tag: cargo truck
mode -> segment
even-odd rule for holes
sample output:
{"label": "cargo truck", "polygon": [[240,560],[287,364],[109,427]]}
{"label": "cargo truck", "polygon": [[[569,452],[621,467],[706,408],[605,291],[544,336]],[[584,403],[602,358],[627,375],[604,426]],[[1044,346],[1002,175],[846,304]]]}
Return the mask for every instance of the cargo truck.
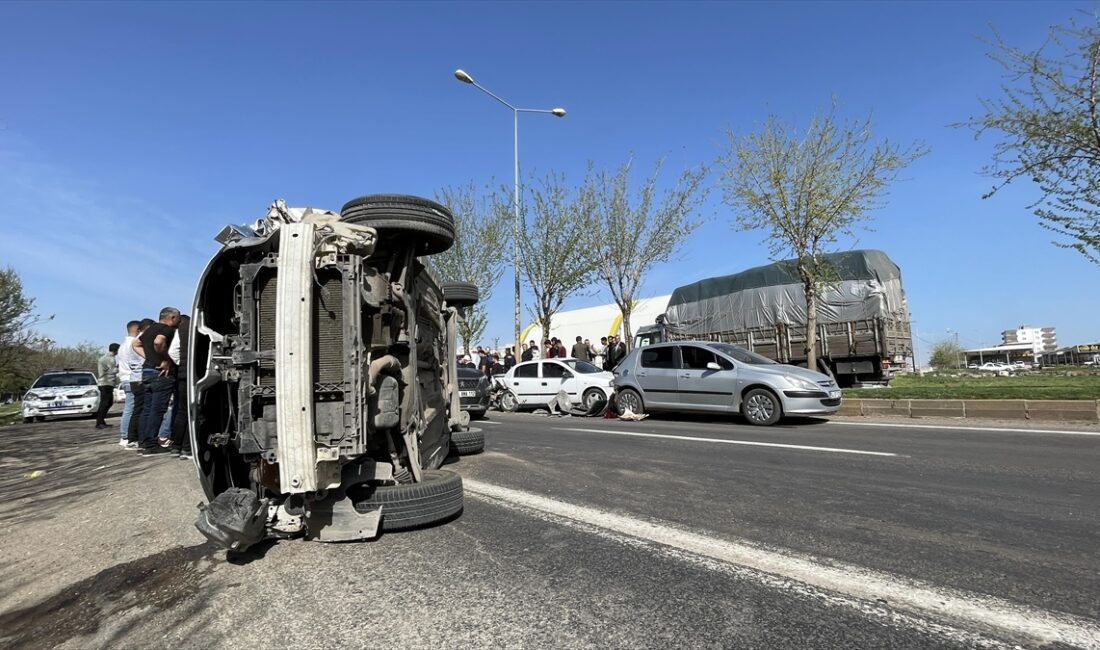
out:
{"label": "cargo truck", "polygon": [[[657,323],[641,327],[633,340],[636,347],[669,340],[708,340],[734,344],[776,361],[805,367],[807,338],[805,294],[793,260],[786,260],[729,275],[705,279],[675,289]],[[906,370],[913,351],[910,319],[899,268],[882,250],[855,250],[822,256],[830,269],[830,280],[819,295],[817,333],[818,370],[834,377],[842,387],[887,383],[893,375]]]}

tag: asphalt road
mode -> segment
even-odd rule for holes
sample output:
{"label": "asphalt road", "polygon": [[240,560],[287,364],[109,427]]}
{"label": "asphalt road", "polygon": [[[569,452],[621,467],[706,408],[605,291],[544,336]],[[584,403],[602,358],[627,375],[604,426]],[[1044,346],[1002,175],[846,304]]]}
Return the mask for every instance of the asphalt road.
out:
{"label": "asphalt road", "polygon": [[487,452],[450,464],[466,481],[466,510],[450,524],[360,543],[328,545],[297,540],[265,544],[245,556],[229,559],[194,531],[195,506],[202,498],[191,463],[164,458],[143,459],[112,444],[87,421],[14,425],[0,430],[0,647],[197,647],[269,644],[303,647],[680,647],[765,648],[1100,647],[1100,430],[1073,433],[1011,432],[804,420],[766,430],[724,420],[655,418],[640,422],[496,413],[486,424]]}

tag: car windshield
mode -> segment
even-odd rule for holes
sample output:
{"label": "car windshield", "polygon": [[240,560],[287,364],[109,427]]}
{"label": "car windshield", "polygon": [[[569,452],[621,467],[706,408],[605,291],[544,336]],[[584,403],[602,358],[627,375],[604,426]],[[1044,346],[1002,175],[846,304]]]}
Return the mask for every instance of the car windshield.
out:
{"label": "car windshield", "polygon": [[90,373],[58,373],[41,376],[34,384],[31,388],[49,388],[75,386],[95,386],[97,382],[95,376]]}
{"label": "car windshield", "polygon": [[603,372],[603,370],[588,362],[576,359],[568,359],[562,361],[572,369],[581,374],[590,374]]}
{"label": "car windshield", "polygon": [[734,345],[721,343],[709,343],[708,346],[730,357],[739,362],[755,365],[776,365],[777,362]]}

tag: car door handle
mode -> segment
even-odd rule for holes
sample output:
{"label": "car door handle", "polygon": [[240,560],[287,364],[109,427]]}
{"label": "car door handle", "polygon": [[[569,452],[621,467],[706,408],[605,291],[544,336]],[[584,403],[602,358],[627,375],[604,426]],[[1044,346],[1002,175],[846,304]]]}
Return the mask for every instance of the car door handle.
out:
{"label": "car door handle", "polygon": [[519,386],[519,383],[517,382],[513,382],[514,387],[515,386]]}
{"label": "car door handle", "polygon": [[542,382],[541,384],[542,386],[546,386],[549,384],[546,382]]}
{"label": "car door handle", "polygon": [[692,375],[685,373],[680,375],[681,378],[691,378],[692,376]]}
{"label": "car door handle", "polygon": [[645,377],[647,373],[643,372],[636,372],[635,375],[639,377]]}

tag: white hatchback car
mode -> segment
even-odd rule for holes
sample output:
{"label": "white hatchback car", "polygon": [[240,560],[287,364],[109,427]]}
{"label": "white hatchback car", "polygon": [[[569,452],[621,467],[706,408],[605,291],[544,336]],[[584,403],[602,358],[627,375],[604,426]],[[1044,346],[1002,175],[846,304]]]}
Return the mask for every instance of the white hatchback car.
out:
{"label": "white hatchback car", "polygon": [[524,362],[513,367],[500,380],[509,391],[502,399],[502,405],[507,411],[527,407],[545,407],[559,392],[564,391],[569,395],[572,404],[588,409],[599,400],[609,400],[613,392],[611,383],[615,375],[597,367],[589,362],[574,358],[558,358]]}
{"label": "white hatchback car", "polygon": [[87,415],[94,415],[99,405],[99,395],[98,382],[95,374],[89,371],[67,369],[48,371],[38,378],[24,396],[22,406],[23,422],[41,421],[48,417]]}

